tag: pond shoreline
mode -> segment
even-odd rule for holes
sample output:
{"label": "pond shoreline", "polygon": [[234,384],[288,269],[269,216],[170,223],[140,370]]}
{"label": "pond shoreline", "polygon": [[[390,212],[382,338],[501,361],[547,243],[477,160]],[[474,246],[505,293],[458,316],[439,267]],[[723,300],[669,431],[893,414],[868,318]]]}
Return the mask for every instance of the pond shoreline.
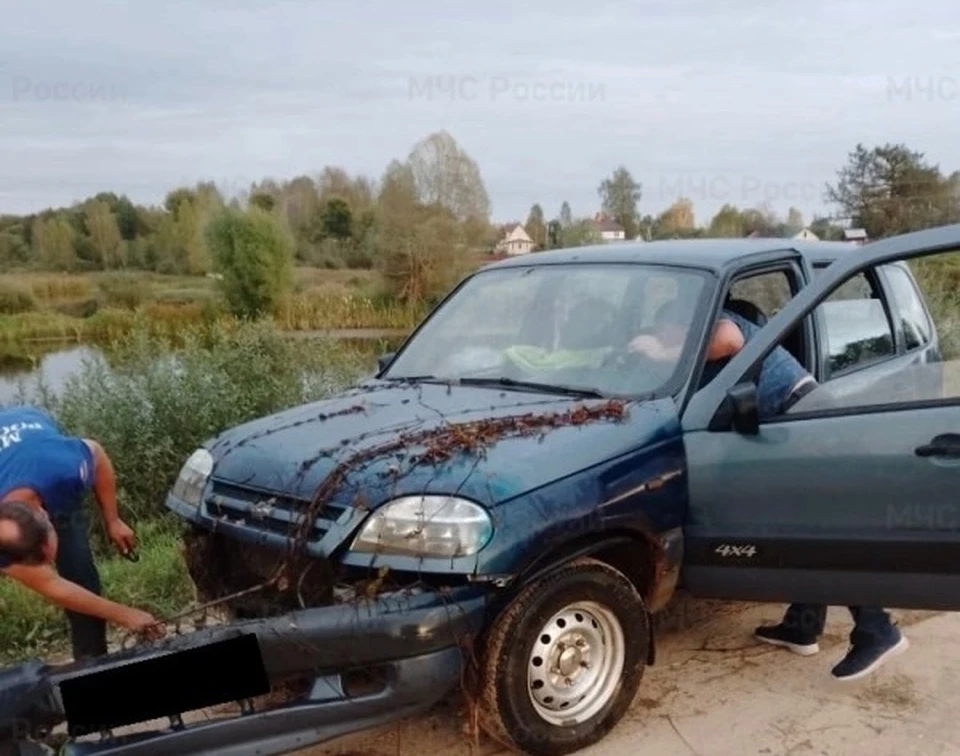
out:
{"label": "pond shoreline", "polygon": [[[280,331],[283,336],[297,338],[331,338],[341,340],[368,339],[377,339],[382,338],[393,339],[405,337],[413,329],[389,328],[336,328],[332,329],[284,330]],[[11,345],[50,345],[61,344],[65,346],[82,345],[88,344],[96,346],[96,341],[84,339],[77,335],[72,336],[62,335],[45,337],[28,337],[17,339]],[[0,346],[0,352],[4,347]]]}
{"label": "pond shoreline", "polygon": [[[103,347],[94,340],[87,340],[68,336],[18,340],[13,348],[0,346],[0,407],[13,401],[22,384],[27,390],[35,390],[41,382],[56,393],[62,387],[69,376],[80,369],[84,361],[102,354]],[[280,331],[282,336],[307,342],[311,340],[331,340],[341,342],[352,348],[366,349],[369,344],[371,363],[375,357],[374,351],[378,349],[387,351],[382,342],[399,343],[410,333],[410,329],[370,328],[341,328],[320,330]]]}
{"label": "pond shoreline", "polygon": [[396,339],[403,338],[410,333],[412,329],[364,328],[341,328],[336,329],[293,331],[282,331],[282,336],[298,338],[330,338],[338,340],[373,339]]}

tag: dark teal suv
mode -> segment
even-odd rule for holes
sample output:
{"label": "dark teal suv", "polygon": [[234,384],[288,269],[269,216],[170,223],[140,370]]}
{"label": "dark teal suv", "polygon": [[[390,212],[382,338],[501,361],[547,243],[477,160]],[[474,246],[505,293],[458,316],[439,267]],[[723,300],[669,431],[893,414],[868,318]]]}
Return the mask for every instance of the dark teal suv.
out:
{"label": "dark teal suv", "polygon": [[[953,493],[960,482],[960,378],[946,355],[907,258],[960,249],[960,228],[954,225],[863,246],[771,238],[614,244],[526,255],[491,265],[464,279],[372,377],[340,395],[227,430],[189,456],[166,504],[185,521],[188,562],[202,599],[229,607],[232,621],[72,667],[23,666],[3,673],[6,724],[25,732],[66,719],[75,730],[108,728],[282,688],[297,692],[263,711],[247,704],[233,717],[148,731],[138,736],[69,744],[70,754],[279,754],[423,710],[469,685],[484,727],[522,752],[544,756],[573,752],[601,739],[623,717],[655,655],[651,619],[682,584],[694,596],[742,600],[960,609],[960,525]],[[782,344],[817,380],[817,387],[784,414],[759,417],[756,384],[766,354]],[[705,382],[705,352],[722,307],[759,325],[757,334]],[[631,347],[656,332],[666,307],[685,335],[651,353]]]}

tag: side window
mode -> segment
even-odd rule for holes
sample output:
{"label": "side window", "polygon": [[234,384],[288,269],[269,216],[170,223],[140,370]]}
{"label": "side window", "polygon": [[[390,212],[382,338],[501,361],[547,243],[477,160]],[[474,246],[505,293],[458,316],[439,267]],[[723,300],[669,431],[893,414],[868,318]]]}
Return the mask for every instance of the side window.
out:
{"label": "side window", "polygon": [[[748,320],[761,326],[778,312],[794,295],[791,275],[786,270],[777,270],[750,276],[736,281],[731,286],[725,306]],[[781,343],[801,364],[807,363],[803,325],[798,325]]]}
{"label": "side window", "polygon": [[904,335],[906,349],[910,350],[922,347],[929,343],[931,339],[931,327],[918,293],[908,274],[902,267],[895,265],[887,265],[882,268],[892,289],[892,296],[899,314]]}
{"label": "side window", "polygon": [[827,380],[838,372],[847,371],[896,354],[894,335],[884,303],[869,277],[863,272],[845,282],[818,309],[823,331],[824,348],[828,356]]}
{"label": "side window", "polygon": [[787,273],[781,270],[758,274],[741,279],[732,284],[729,296],[730,299],[748,302],[758,308],[766,318],[772,317],[793,295],[790,279]]}

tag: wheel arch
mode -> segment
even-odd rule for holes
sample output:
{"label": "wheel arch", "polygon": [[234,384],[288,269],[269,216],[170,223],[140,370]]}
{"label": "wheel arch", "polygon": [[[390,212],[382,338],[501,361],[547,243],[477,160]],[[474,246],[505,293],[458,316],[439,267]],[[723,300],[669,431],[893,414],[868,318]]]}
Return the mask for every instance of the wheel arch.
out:
{"label": "wheel arch", "polygon": [[[671,555],[662,537],[644,530],[618,529],[593,534],[570,540],[540,555],[519,572],[512,582],[514,594],[524,586],[577,559],[588,557],[608,565],[620,572],[632,583],[642,598],[652,627],[652,615],[666,604],[673,592],[679,571],[679,559]],[[655,641],[651,630],[651,641],[647,664],[652,665],[655,660]]]}

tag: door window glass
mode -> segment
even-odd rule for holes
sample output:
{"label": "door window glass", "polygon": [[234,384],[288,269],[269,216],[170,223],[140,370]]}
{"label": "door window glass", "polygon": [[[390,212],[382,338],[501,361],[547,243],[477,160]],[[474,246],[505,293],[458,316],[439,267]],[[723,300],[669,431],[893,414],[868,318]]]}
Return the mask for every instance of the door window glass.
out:
{"label": "door window glass", "polygon": [[828,355],[828,376],[895,355],[896,349],[894,336],[883,300],[878,295],[871,281],[863,272],[846,282],[838,289],[818,308],[823,326],[824,345]]}
{"label": "door window glass", "polygon": [[[892,330],[886,310],[873,285],[873,277],[861,273],[853,276],[819,306],[826,329],[831,366],[835,370],[848,370],[845,374],[824,382],[790,408],[790,415],[839,411],[864,412],[934,403],[957,403],[960,398],[960,350],[954,337],[960,318],[960,298],[956,297],[951,275],[960,280],[960,254],[949,252],[930,255],[907,263],[922,282],[919,288],[925,299],[902,309],[920,320],[914,336],[932,341],[938,335],[943,356],[932,354],[922,362],[907,355],[899,359],[884,361],[878,358],[895,354]],[[916,296],[916,289],[899,261],[884,270],[901,282],[900,286],[910,285],[911,296]],[[918,318],[925,305],[932,318]],[[849,367],[872,365],[869,369],[849,371]]]}

